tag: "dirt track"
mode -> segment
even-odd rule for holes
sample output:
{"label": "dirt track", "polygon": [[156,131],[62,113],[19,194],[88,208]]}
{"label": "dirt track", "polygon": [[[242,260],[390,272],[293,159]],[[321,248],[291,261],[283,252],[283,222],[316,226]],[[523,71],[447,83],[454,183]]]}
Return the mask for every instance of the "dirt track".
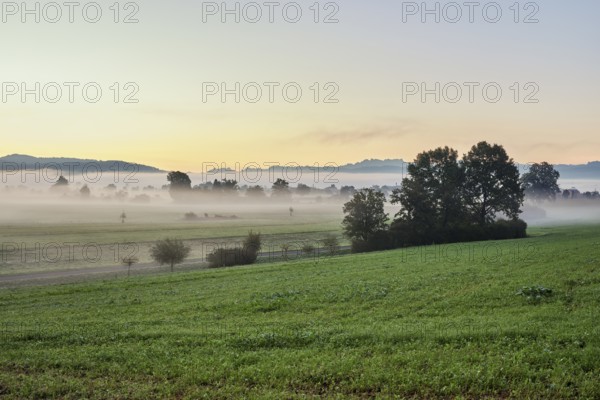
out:
{"label": "dirt track", "polygon": [[[57,270],[26,273],[22,274],[0,275],[0,288],[8,288],[12,287],[70,283],[98,279],[113,279],[127,277],[127,267],[123,265],[95,267],[65,270]],[[155,263],[139,263],[131,267],[130,272],[131,276],[156,273],[167,273],[170,271],[169,266],[161,266]],[[188,271],[209,268],[204,259],[190,259],[175,267],[175,271]],[[259,259],[265,262],[272,261],[284,261],[283,252],[267,252],[259,254]],[[290,260],[298,258],[299,252],[291,251],[287,253]],[[349,250],[349,246],[341,246],[339,251],[345,251]],[[325,249],[319,249],[319,257],[326,253]]]}

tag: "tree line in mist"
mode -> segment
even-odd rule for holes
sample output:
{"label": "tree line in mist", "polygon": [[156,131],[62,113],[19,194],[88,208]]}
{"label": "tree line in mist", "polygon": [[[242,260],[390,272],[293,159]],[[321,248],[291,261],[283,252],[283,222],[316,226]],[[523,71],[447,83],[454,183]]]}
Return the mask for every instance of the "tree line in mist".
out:
{"label": "tree line in mist", "polygon": [[459,159],[457,150],[447,147],[442,147],[420,153],[408,168],[408,176],[403,179],[401,187],[393,191],[389,199],[390,203],[400,205],[400,210],[389,224],[389,216],[385,211],[386,195],[372,189],[363,189],[354,194],[351,200],[344,205],[345,218],[342,223],[345,235],[352,241],[352,249],[356,252],[388,249],[406,246],[499,239],[510,239],[526,237],[527,224],[519,218],[526,194],[536,201],[553,200],[560,191],[558,184],[559,173],[548,163],[534,164],[526,174],[520,176],[518,168],[513,159],[509,157],[503,146],[483,141],[475,145]]}

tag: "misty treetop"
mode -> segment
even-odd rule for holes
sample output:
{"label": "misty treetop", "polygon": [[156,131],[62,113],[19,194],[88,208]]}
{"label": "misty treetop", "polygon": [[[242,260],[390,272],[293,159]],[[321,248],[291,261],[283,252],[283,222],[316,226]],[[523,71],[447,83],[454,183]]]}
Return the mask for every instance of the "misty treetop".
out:
{"label": "misty treetop", "polygon": [[167,178],[170,184],[170,191],[183,191],[191,189],[191,180],[187,174],[179,171],[173,171],[168,173]]}
{"label": "misty treetop", "polygon": [[536,201],[551,200],[556,200],[556,193],[560,193],[560,189],[558,185],[558,180],[560,177],[560,173],[554,169],[554,166],[546,162],[532,164],[529,171],[524,174],[521,179],[526,195]]}
{"label": "misty treetop", "polygon": [[[178,171],[171,171],[167,176],[169,193],[173,199],[178,201],[185,200],[193,200],[198,193],[203,195],[210,194],[222,197],[236,197],[241,193],[245,193],[245,197],[252,199],[259,199],[267,197],[265,188],[259,185],[240,187],[236,180],[230,179],[215,180],[212,182],[203,183],[192,187],[192,183],[188,174]],[[327,191],[312,188],[304,184],[299,183],[296,188],[292,189],[288,181],[284,179],[278,178],[272,185],[270,189],[271,198],[283,200],[290,199],[293,193],[300,196],[305,196],[313,192],[318,192]]]}

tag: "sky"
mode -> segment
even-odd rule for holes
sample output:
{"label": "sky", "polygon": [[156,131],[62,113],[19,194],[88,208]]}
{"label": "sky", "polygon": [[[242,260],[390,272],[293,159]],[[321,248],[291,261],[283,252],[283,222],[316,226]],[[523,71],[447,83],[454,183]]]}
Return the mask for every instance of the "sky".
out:
{"label": "sky", "polygon": [[600,58],[600,2],[589,0],[571,2],[550,0],[478,2],[471,9],[462,2],[442,2],[361,1],[237,2],[166,1],[114,2],[80,2],[71,9],[60,2],[21,3],[1,2],[0,59],[0,154],[118,159],[169,169],[196,171],[206,162],[246,165],[250,163],[342,164],[372,158],[402,158],[410,161],[421,151],[447,145],[464,152],[481,139],[502,144],[517,162],[583,163],[600,159],[600,76],[598,69]]}

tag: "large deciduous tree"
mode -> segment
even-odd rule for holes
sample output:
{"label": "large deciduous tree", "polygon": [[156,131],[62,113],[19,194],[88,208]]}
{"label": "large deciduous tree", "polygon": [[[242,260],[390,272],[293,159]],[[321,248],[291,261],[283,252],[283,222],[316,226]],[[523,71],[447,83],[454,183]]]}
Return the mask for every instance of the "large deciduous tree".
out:
{"label": "large deciduous tree", "polygon": [[516,220],[520,213],[524,198],[524,191],[520,182],[518,168],[502,146],[496,144],[492,145],[484,141],[474,145],[471,149],[463,158],[463,166],[465,177],[464,188],[465,204],[473,219],[481,225],[494,221],[497,213],[503,213],[508,217]]}
{"label": "large deciduous tree", "polygon": [[382,193],[373,189],[362,189],[354,194],[353,198],[343,206],[343,211],[346,215],[342,223],[345,235],[352,239],[368,240],[375,233],[385,230],[387,227],[388,214],[386,214],[384,209],[385,195]]}
{"label": "large deciduous tree", "polygon": [[462,199],[463,174],[459,164],[457,151],[448,147],[444,147],[420,153],[415,160],[408,168],[409,176],[403,180],[401,188],[394,191],[391,198],[393,204],[399,203],[402,207],[397,216],[400,221],[413,222],[425,229],[431,228],[435,225],[445,227],[460,219],[463,214]]}
{"label": "large deciduous tree", "polygon": [[551,200],[556,200],[556,194],[560,192],[558,181],[560,173],[554,169],[554,166],[546,162],[541,163],[536,163],[531,166],[528,172],[523,175],[521,179],[525,192],[526,196],[536,201]]}

